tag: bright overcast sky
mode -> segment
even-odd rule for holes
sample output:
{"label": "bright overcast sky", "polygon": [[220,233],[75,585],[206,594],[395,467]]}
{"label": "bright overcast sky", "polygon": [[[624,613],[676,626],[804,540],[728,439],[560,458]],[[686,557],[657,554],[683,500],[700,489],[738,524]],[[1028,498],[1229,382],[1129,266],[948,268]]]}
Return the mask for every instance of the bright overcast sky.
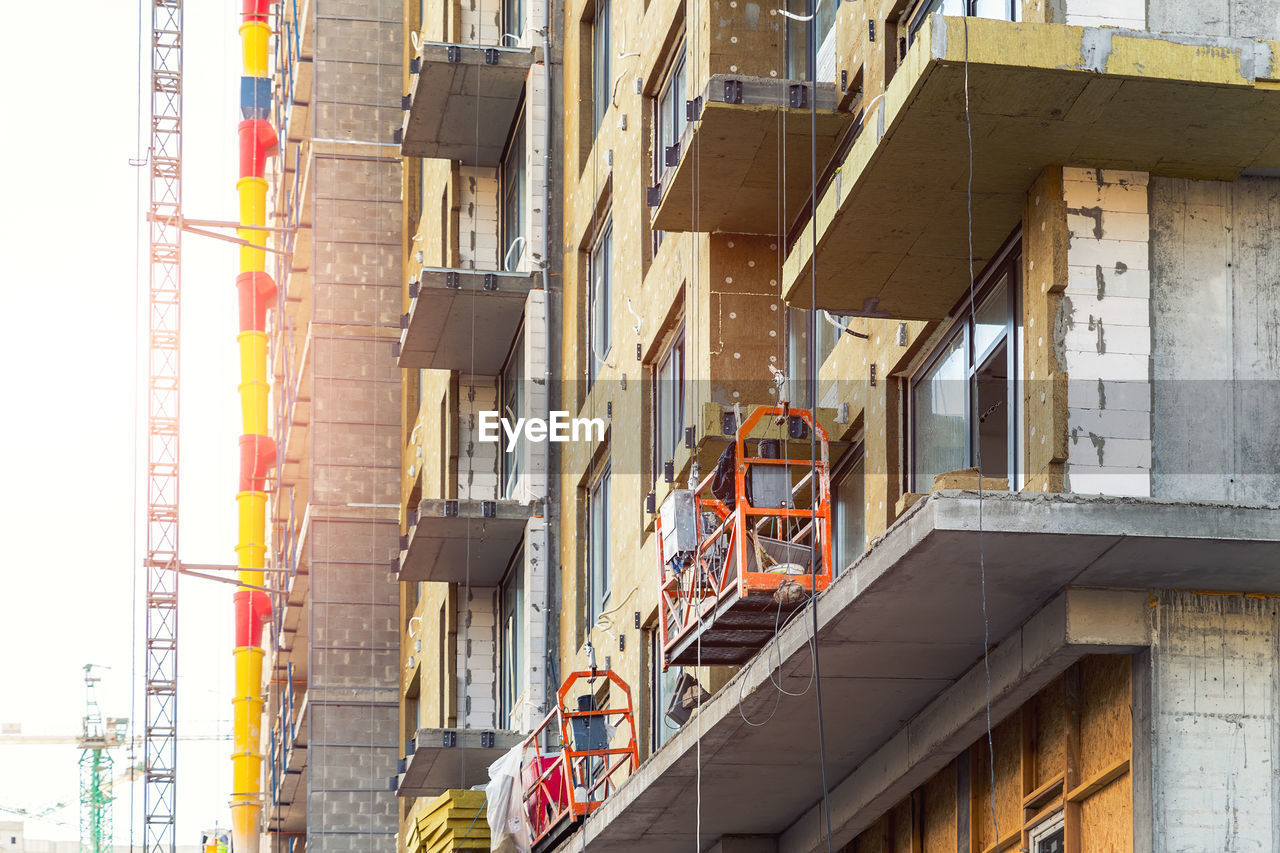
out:
{"label": "bright overcast sky", "polygon": [[[131,655],[142,638],[131,636],[134,608],[141,620],[141,589],[130,589],[136,565],[133,454],[135,342],[142,339],[135,326],[135,191],[141,171],[133,168],[138,112],[138,9],[136,3],[72,0],[64,3],[6,3],[6,24],[0,30],[0,70],[7,127],[0,227],[0,313],[8,327],[0,339],[6,400],[0,427],[7,467],[0,509],[5,547],[0,585],[0,723],[18,723],[26,734],[78,735],[83,711],[82,665],[107,664],[99,693],[104,715],[130,716]],[[181,551],[184,561],[234,563],[238,367],[234,246],[189,236],[184,244]],[[228,220],[236,218],[236,136],[239,65],[238,1],[187,2],[184,141],[185,215]],[[229,735],[232,679],[230,587],[183,580],[180,617],[180,729],[184,735]],[[70,805],[26,826],[28,838],[78,838],[78,752],[74,746],[0,746],[0,820],[22,819],[11,812]],[[229,743],[190,742],[179,751],[178,844],[196,844],[201,829],[226,820],[230,780]],[[115,843],[128,843],[130,791],[141,810],[141,782],[116,786]],[[121,749],[114,756],[118,769],[128,764]],[[133,708],[139,732],[143,709]]]}

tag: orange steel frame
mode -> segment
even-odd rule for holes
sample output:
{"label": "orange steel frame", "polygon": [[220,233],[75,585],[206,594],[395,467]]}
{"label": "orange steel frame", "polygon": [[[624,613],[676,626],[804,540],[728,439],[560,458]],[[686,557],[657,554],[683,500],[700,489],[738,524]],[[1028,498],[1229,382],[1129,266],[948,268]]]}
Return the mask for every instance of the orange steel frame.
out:
{"label": "orange steel frame", "polygon": [[[796,582],[809,593],[825,591],[832,578],[829,444],[826,432],[808,410],[775,406],[755,408],[735,433],[735,506],[732,511],[710,491],[714,470],[694,487],[698,523],[696,565],[689,588],[681,589],[681,573],[670,570],[663,561],[660,512],[655,522],[660,598],[659,626],[664,672],[668,667],[671,650],[692,632],[706,628],[723,602],[747,597],[751,593],[773,593],[785,582]],[[746,457],[746,439],[765,417],[780,418],[800,417],[810,428],[819,444],[816,468],[792,487],[793,497],[816,474],[818,485],[817,505],[808,509],[755,507],[748,503],[746,488],[750,469],[755,466],[810,467],[810,460],[750,458]],[[818,538],[818,571],[799,575],[747,571],[748,521],[756,530],[762,519],[810,519],[789,541],[798,543],[816,530]],[[723,537],[727,537],[726,559],[718,571],[707,564],[706,553]],[[703,535],[701,519],[703,512],[714,512],[720,522],[711,533]]]}
{"label": "orange steel frame", "polygon": [[[638,749],[631,693],[627,684],[612,669],[571,672],[558,691],[556,706],[524,742],[521,769],[524,810],[530,824],[532,840],[535,845],[558,829],[566,817],[574,821],[592,813],[639,766]],[[615,728],[626,726],[629,732],[625,746],[600,750],[575,750],[570,732],[572,719],[618,717]],[[624,701],[623,706],[591,711],[579,711],[566,704],[572,686],[580,680],[593,681],[597,678],[606,678],[621,691]],[[557,732],[560,743],[554,746],[544,744],[547,732]],[[594,758],[601,762],[593,774],[591,766]],[[621,770],[624,778],[615,778]]]}

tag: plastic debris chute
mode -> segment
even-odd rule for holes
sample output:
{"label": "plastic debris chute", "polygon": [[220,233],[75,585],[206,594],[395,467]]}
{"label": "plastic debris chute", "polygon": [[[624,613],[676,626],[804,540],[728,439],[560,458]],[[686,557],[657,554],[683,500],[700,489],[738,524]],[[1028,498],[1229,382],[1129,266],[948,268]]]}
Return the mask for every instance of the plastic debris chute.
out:
{"label": "plastic debris chute", "polygon": [[525,816],[520,778],[522,770],[523,743],[514,747],[488,767],[490,780],[486,787],[486,819],[489,825],[491,850],[503,853],[530,853],[532,845],[530,828]]}

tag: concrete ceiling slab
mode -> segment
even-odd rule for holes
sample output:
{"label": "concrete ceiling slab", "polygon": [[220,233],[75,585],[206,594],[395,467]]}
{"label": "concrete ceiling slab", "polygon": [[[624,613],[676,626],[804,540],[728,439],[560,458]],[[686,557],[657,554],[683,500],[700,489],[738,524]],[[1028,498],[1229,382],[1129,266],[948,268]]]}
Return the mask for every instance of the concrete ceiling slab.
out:
{"label": "concrete ceiling slab", "polygon": [[[420,501],[416,519],[411,520],[407,541],[399,556],[398,575],[401,582],[434,582],[469,583],[474,586],[494,586],[500,581],[524,535],[527,521],[535,515],[535,505],[513,501],[447,500],[432,499]],[[492,513],[487,516],[486,505]]]}
{"label": "concrete ceiling slab", "polygon": [[[811,183],[811,110],[789,106],[793,81],[713,74],[702,94],[703,106],[700,121],[689,124],[682,138],[679,164],[666,169],[661,179],[662,199],[653,217],[653,227],[660,230],[765,234],[785,233],[807,200]],[[806,95],[817,98],[816,139],[819,171],[832,156],[836,146],[852,122],[852,115],[835,110],[837,97],[833,83],[805,87]],[[786,213],[779,210],[779,193],[786,186]],[[732,95],[734,82],[742,83],[740,94]]]}
{"label": "concrete ceiling slab", "polygon": [[539,50],[436,43],[423,43],[419,69],[413,84],[402,130],[402,152],[404,156],[455,160],[470,165],[497,166],[523,96],[530,67],[540,61]]}
{"label": "concrete ceiling slab", "polygon": [[[833,786],[850,775],[980,661],[987,644],[1013,635],[1068,585],[1128,589],[1177,585],[1227,591],[1280,592],[1280,513],[1270,507],[1175,503],[1147,499],[939,491],[910,509],[816,600],[828,780]],[[821,797],[816,704],[812,687],[798,697],[781,694],[771,678],[791,693],[804,692],[811,665],[812,611],[788,625],[585,823],[586,837],[593,851],[664,849],[692,842],[697,813],[696,773],[701,766],[701,827],[705,841],[723,834],[780,834]],[[579,850],[583,838],[575,836],[560,849]]]}
{"label": "concrete ceiling slab", "polygon": [[[841,164],[839,178],[821,195],[817,215],[817,304],[832,311],[907,319],[941,319],[957,304],[968,284],[968,127],[965,120],[966,64],[973,147],[973,256],[976,270],[984,266],[1020,222],[1026,191],[1044,167],[1066,165],[1144,171],[1160,175],[1210,180],[1234,180],[1246,168],[1280,168],[1280,93],[1269,56],[1280,55],[1280,44],[1228,38],[1191,38],[1124,31],[973,19],[935,17],[922,30],[866,127]],[[807,228],[796,241],[784,268],[787,301],[804,307],[810,304],[811,236]]]}
{"label": "concrete ceiling slab", "polygon": [[477,271],[426,268],[419,276],[415,298],[411,299],[408,313],[402,319],[399,356],[400,368],[456,370],[467,374],[496,375],[501,371],[522,322],[528,295],[535,285],[535,278],[529,273],[488,273]]}

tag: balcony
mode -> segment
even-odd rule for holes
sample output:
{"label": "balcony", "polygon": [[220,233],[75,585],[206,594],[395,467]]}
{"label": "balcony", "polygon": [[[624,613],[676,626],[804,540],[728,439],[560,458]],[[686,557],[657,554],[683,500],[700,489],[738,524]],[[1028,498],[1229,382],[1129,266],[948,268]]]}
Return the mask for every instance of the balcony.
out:
{"label": "balcony", "polygon": [[455,370],[467,374],[495,375],[500,373],[522,322],[528,295],[536,286],[536,277],[527,273],[502,273],[429,268],[423,270],[418,282],[410,287],[411,300],[408,313],[402,316],[402,328],[398,354],[400,368]]}
{"label": "balcony", "polygon": [[540,511],[538,504],[524,504],[511,500],[450,500],[431,499],[421,501],[409,519],[408,534],[401,539],[401,551],[398,561],[393,561],[392,569],[402,582],[446,582],[479,586],[495,586],[500,581],[525,533],[526,523]]}
{"label": "balcony", "polygon": [[[825,747],[836,850],[971,744],[985,728],[986,700],[991,697],[993,719],[1000,720],[1085,654],[1134,652],[1150,643],[1149,587],[1280,593],[1280,520],[1269,508],[1133,499],[987,493],[980,506],[975,492],[941,491],[916,504],[816,600],[816,618],[826,724]],[[692,843],[697,816],[695,757],[700,739],[701,843],[726,835],[780,835],[778,850],[814,852],[827,849],[821,813],[814,693],[803,694],[812,671],[810,640],[815,627],[808,613],[782,628],[767,651],[753,659],[644,765],[642,773],[626,782],[562,849],[607,852],[675,848]],[[984,623],[978,569],[981,554],[990,621]],[[989,686],[982,660],[988,634],[992,642]]]}
{"label": "balcony", "polygon": [[540,50],[533,48],[488,47],[428,42],[422,45],[417,72],[413,79],[400,139],[403,156],[455,160],[469,165],[497,166],[532,66],[541,61]]}
{"label": "balcony", "polygon": [[[659,187],[662,198],[652,219],[655,230],[764,234],[784,233],[808,199],[811,182],[811,112],[808,98],[816,98],[817,166],[820,173],[852,121],[852,115],[835,110],[839,96],[833,84],[804,84],[787,80],[714,74],[701,94],[701,117],[687,126],[680,142],[679,161],[665,169]],[[779,222],[779,193],[783,183],[787,187],[785,217]]]}
{"label": "balcony", "polygon": [[419,729],[407,746],[407,752],[401,764],[401,771],[392,780],[392,788],[398,797],[435,797],[449,789],[468,788],[488,782],[487,768],[495,761],[525,738],[521,733],[510,731],[486,731],[470,729]]}
{"label": "balcony", "polygon": [[1161,36],[1117,30],[935,16],[923,27],[881,100],[872,103],[866,129],[853,145],[786,261],[783,282],[789,303],[809,307],[812,230],[816,228],[817,305],[844,314],[930,320],[944,317],[968,288],[968,143],[964,114],[966,59],[974,158],[972,210],[974,268],[981,268],[1020,222],[1028,189],[1046,166],[1075,165],[1207,180],[1233,180],[1248,168],[1280,168],[1280,91],[1269,59],[1277,44],[1230,38]]}

